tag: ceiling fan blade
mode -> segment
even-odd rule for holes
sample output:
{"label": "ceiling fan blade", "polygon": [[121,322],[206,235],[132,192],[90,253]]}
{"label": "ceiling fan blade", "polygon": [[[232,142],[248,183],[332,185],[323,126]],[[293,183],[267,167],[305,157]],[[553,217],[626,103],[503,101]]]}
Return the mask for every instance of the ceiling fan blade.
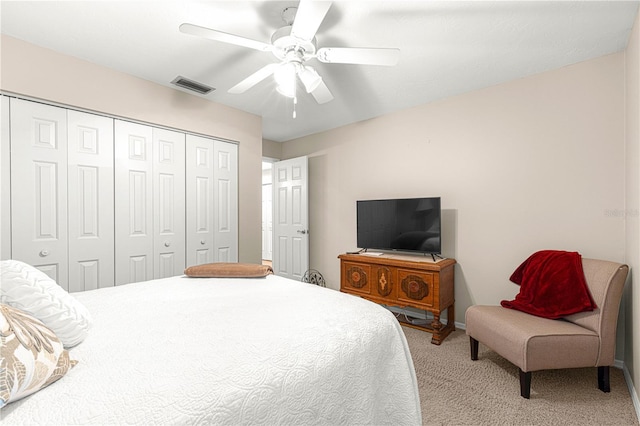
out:
{"label": "ceiling fan blade", "polygon": [[213,40],[241,46],[261,51],[272,51],[272,45],[251,39],[211,29],[188,23],[182,23],[179,28],[182,33],[207,38]]}
{"label": "ceiling fan blade", "polygon": [[317,87],[311,92],[312,96],[314,97],[318,104],[324,104],[334,99],[332,94],[324,82],[325,81],[321,81]]}
{"label": "ceiling fan blade", "polygon": [[301,0],[298,7],[291,31],[291,35],[303,40],[312,40],[329,9],[332,3],[328,1]]}
{"label": "ceiling fan blade", "polygon": [[276,63],[272,63],[265,66],[249,76],[228,90],[228,93],[237,94],[243,93],[266,78],[273,74],[274,70],[281,64]]}
{"label": "ceiling fan blade", "polygon": [[377,65],[392,66],[397,64],[400,56],[400,50],[395,48],[320,48],[316,55],[317,59],[322,62],[327,63],[361,64],[368,65]]}

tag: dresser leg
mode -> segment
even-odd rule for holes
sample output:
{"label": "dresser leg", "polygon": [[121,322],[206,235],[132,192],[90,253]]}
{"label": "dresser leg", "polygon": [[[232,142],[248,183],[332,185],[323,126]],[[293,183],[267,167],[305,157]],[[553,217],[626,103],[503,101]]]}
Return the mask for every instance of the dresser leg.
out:
{"label": "dresser leg", "polygon": [[441,330],[443,328],[443,324],[440,321],[440,315],[436,314],[434,314],[434,318],[430,324],[430,326],[432,330],[432,338],[431,343],[433,344],[440,345],[442,341]]}
{"label": "dresser leg", "polygon": [[431,323],[430,325],[433,330],[437,332],[438,332],[442,329],[443,325],[440,321],[440,315],[436,314],[434,314],[434,318]]}
{"label": "dresser leg", "polygon": [[453,304],[447,308],[447,324],[445,327],[440,320],[440,315],[434,313],[434,318],[430,325],[431,330],[432,334],[432,338],[431,343],[433,344],[440,345],[445,338],[453,331],[455,331],[455,311],[454,304]]}

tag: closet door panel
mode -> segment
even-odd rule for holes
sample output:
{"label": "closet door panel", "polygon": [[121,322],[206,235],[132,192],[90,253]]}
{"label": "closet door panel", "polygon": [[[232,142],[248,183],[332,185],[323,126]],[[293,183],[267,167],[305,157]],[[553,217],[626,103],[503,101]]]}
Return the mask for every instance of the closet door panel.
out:
{"label": "closet door panel", "polygon": [[213,140],[193,135],[186,135],[186,210],[187,266],[214,262],[213,252],[214,244],[213,219],[214,215],[213,208],[213,165],[214,151]]}
{"label": "closet door panel", "polygon": [[153,278],[153,186],[152,127],[118,120],[115,120],[115,219],[115,285],[148,280]]}
{"label": "closet door panel", "polygon": [[81,291],[114,286],[114,216],[113,119],[105,117],[69,110],[68,115],[68,188],[69,258],[69,291]]}
{"label": "closet door panel", "polygon": [[183,274],[185,266],[185,133],[153,128],[154,161],[153,168],[154,196],[154,278],[161,278]]}
{"label": "closet door panel", "polygon": [[10,99],[11,121],[11,180],[12,254],[13,258],[32,265],[42,270],[64,288],[68,291],[67,238],[67,113],[65,109],[17,99]]}
{"label": "closet door panel", "polygon": [[237,144],[214,140],[214,246],[214,260],[220,262],[238,262],[238,217],[238,208],[237,189],[238,185],[237,158]]}

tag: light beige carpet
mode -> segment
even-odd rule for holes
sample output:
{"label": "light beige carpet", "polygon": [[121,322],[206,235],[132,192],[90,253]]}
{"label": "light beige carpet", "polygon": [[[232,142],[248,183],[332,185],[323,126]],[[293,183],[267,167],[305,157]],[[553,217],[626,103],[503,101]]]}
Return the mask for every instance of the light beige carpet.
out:
{"label": "light beige carpet", "polygon": [[458,330],[449,335],[440,346],[432,345],[430,333],[403,326],[412,355],[418,380],[424,425],[639,425],[622,370],[611,367],[610,376],[611,393],[603,393],[597,387],[597,369],[592,368],[542,371],[532,373],[531,397],[528,401],[520,396],[518,368],[480,343],[478,362],[470,360],[468,338],[463,330]]}

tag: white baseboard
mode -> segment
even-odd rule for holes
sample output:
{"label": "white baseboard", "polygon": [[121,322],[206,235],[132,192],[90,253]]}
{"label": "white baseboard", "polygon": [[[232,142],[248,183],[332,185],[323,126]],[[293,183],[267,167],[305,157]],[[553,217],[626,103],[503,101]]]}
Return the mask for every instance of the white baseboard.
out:
{"label": "white baseboard", "polygon": [[[623,372],[634,407],[635,408],[636,416],[640,423],[640,401],[634,385],[633,380],[626,365],[620,361],[622,363],[622,368]],[[617,359],[616,364],[619,362]]]}

